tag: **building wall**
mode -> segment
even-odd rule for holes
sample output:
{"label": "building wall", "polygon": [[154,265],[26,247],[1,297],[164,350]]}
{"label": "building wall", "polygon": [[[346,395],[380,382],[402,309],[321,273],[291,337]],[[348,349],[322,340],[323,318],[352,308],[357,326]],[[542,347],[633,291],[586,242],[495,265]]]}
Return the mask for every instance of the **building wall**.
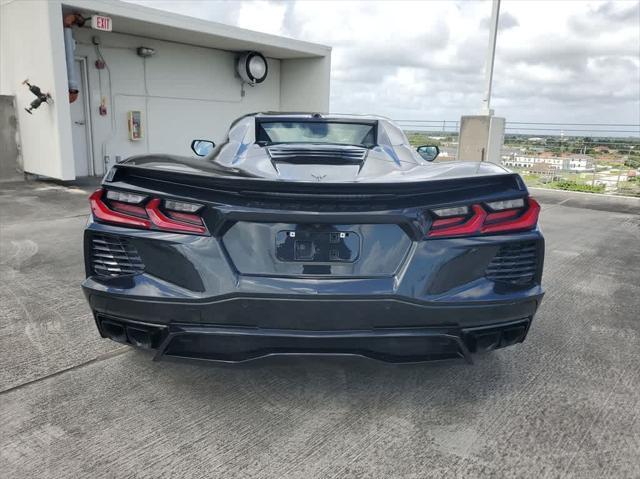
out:
{"label": "building wall", "polygon": [[[59,5],[54,2],[14,1],[0,4],[0,94],[16,96],[24,171],[66,180],[75,178],[71,137],[70,114],[68,104],[61,12]],[[43,105],[30,116],[24,109],[35,98],[22,83],[26,78],[43,90],[52,94],[53,104]]]}
{"label": "building wall", "polygon": [[7,180],[17,178],[22,168],[20,163],[20,159],[19,149],[17,141],[17,119],[15,111],[13,96],[0,95],[0,180]]}
{"label": "building wall", "polygon": [[[244,92],[234,70],[236,53],[184,43],[152,39],[130,34],[98,32],[86,27],[73,29],[77,42],[76,57],[85,58],[88,76],[88,98],[93,154],[93,170],[99,176],[106,170],[104,160],[107,156],[112,164],[119,157],[148,153],[166,153],[190,155],[189,143],[196,138],[222,141],[231,122],[245,113],[272,110],[328,111],[330,57],[279,59],[268,58],[269,74],[265,82],[254,87],[245,86]],[[16,95],[25,172],[66,180],[75,180],[75,166],[62,25],[62,5],[60,1],[0,0],[1,35],[0,44],[0,94]],[[30,116],[23,110],[35,97],[20,83],[27,78],[53,95],[53,105],[43,105]],[[143,124],[143,140],[131,142],[128,137],[127,111],[140,110]],[[91,40],[94,35],[100,36],[100,47],[110,69],[98,71],[95,66],[98,55]],[[145,60],[137,56],[135,49],[140,46],[155,48],[157,54]],[[94,10],[122,7],[118,4],[92,2]],[[107,116],[98,115],[102,96],[106,98]]]}
{"label": "building wall", "polygon": [[282,61],[280,95],[281,101],[280,110],[292,112],[300,111],[329,112],[330,64],[330,57],[319,58],[290,59]]}
{"label": "building wall", "polygon": [[[192,139],[210,139],[217,143],[223,140],[230,124],[236,117],[255,111],[280,109],[280,60],[268,59],[269,72],[266,81],[254,87],[244,85],[244,97],[241,84],[235,73],[235,53],[133,36],[82,29],[75,32],[77,44],[76,56],[87,58],[89,87],[89,99],[92,122],[95,172],[100,175],[104,170],[103,160],[107,155],[112,163],[118,157],[125,158],[132,155],[150,153],[166,153],[191,156],[190,144]],[[141,111],[143,126],[143,140],[130,141],[128,135],[127,112],[131,110]],[[96,35],[100,37],[100,49],[109,69],[98,70],[95,66],[98,55],[91,38]],[[156,52],[154,56],[144,59],[136,55],[136,48],[142,46],[154,48]],[[106,98],[107,116],[99,116],[98,111],[102,96]]]}

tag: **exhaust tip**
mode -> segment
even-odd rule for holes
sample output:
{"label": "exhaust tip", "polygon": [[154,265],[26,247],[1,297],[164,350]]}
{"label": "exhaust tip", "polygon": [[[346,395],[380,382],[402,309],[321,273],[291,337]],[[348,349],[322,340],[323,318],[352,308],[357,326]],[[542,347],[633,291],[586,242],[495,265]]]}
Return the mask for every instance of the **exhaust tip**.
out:
{"label": "exhaust tip", "polygon": [[153,349],[158,347],[168,332],[166,326],[145,324],[131,323],[125,320],[120,320],[116,318],[107,317],[99,313],[96,319],[102,336],[115,341],[146,349]]}
{"label": "exhaust tip", "polygon": [[524,341],[528,331],[530,320],[528,319],[501,326],[499,325],[495,326],[472,328],[465,330],[463,334],[465,342],[471,351],[477,353],[487,352],[516,344]]}
{"label": "exhaust tip", "polygon": [[101,325],[102,333],[108,338],[121,343],[127,343],[127,335],[125,329],[123,325],[112,321],[106,320],[102,320]]}
{"label": "exhaust tip", "polygon": [[143,329],[127,326],[126,329],[126,333],[130,343],[135,346],[143,348],[148,349],[152,348],[153,344],[153,340],[151,332]]}
{"label": "exhaust tip", "polygon": [[498,348],[500,344],[500,331],[482,334],[475,335],[476,352],[486,352],[494,350]]}

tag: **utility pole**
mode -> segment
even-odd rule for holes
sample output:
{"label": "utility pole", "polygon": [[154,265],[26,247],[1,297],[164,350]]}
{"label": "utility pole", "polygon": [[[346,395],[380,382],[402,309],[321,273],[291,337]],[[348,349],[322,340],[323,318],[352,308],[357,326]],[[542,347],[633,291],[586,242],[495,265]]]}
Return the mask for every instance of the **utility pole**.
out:
{"label": "utility pole", "polygon": [[490,33],[485,66],[485,81],[484,96],[482,102],[482,106],[481,113],[484,115],[492,115],[493,113],[490,107],[492,89],[492,85],[497,36],[500,5],[500,0],[492,0],[492,9],[490,23]]}
{"label": "utility pole", "polygon": [[492,9],[489,30],[489,41],[485,65],[485,82],[480,114],[476,115],[465,115],[461,116],[458,142],[457,159],[467,161],[488,161],[496,163],[501,163],[501,151],[504,144],[505,124],[505,118],[494,116],[494,112],[491,108],[492,85],[498,26],[500,0],[492,0]]}

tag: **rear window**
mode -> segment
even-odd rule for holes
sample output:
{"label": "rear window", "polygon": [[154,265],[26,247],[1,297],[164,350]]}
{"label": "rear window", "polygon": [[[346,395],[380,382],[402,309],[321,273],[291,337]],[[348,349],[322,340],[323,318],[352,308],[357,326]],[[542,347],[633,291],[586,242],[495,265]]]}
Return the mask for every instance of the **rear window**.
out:
{"label": "rear window", "polygon": [[266,145],[284,143],[316,143],[350,145],[370,147],[375,145],[375,123],[352,123],[324,121],[260,121],[257,126],[257,142]]}

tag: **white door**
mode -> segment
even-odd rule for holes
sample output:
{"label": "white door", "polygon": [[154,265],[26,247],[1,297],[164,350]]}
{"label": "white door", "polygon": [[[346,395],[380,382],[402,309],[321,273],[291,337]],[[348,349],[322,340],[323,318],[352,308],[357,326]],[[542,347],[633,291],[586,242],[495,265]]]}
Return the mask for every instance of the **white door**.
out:
{"label": "white door", "polygon": [[93,164],[92,155],[90,149],[90,133],[88,117],[88,106],[86,78],[84,70],[84,62],[81,60],[76,60],[74,65],[77,77],[79,79],[80,89],[77,100],[71,104],[72,138],[75,163],[76,177],[80,177],[93,175]]}

